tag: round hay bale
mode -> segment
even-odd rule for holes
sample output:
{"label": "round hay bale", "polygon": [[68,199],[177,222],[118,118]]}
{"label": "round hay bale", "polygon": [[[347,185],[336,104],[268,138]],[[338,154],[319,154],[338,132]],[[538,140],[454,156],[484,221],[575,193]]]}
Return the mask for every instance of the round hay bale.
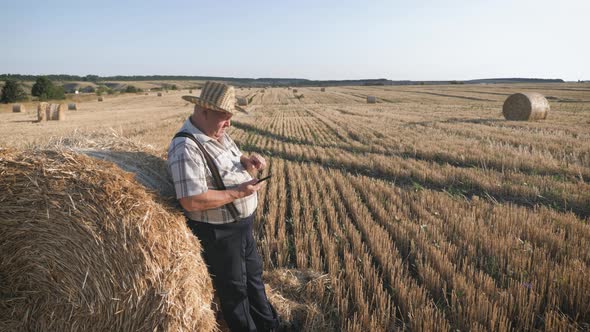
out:
{"label": "round hay bale", "polygon": [[103,101],[103,97],[101,96],[98,97],[98,102],[102,102]]}
{"label": "round hay bale", "polygon": [[47,115],[47,120],[65,120],[65,114],[66,108],[64,104],[49,104],[47,108],[46,117]]}
{"label": "round hay bale", "polygon": [[367,96],[367,103],[371,103],[372,104],[376,103],[376,101],[377,101],[375,96]]}
{"label": "round hay bale", "polygon": [[323,86],[320,90],[321,92],[325,92],[325,88]]}
{"label": "round hay bale", "polygon": [[211,282],[200,254],[200,244],[187,228],[183,216],[158,202],[156,197],[135,181],[131,174],[122,171],[112,164],[66,151],[28,151],[0,150],[0,167],[4,175],[0,179],[0,292],[0,326],[22,331],[212,331],[216,327],[214,315],[211,308],[212,290]]}
{"label": "round hay bale", "polygon": [[157,94],[158,97],[161,97],[162,95],[161,91],[160,93],[159,91]]}
{"label": "round hay bale", "polygon": [[26,109],[24,105],[22,104],[13,104],[12,107],[12,112],[23,113],[27,112],[26,111]]}
{"label": "round hay bale", "polygon": [[299,91],[296,89],[292,89],[293,94],[294,93],[297,93]]}
{"label": "round hay bale", "polygon": [[78,110],[78,106],[77,103],[69,103],[68,106],[68,110]]}
{"label": "round hay bale", "polygon": [[190,92],[189,93],[193,94],[192,93],[192,89],[188,91]]}
{"label": "round hay bale", "polygon": [[550,108],[549,102],[547,100],[541,93],[528,92],[526,93],[518,93],[510,95],[503,104],[503,115],[507,120],[522,121],[546,119]]}
{"label": "round hay bale", "polygon": [[50,120],[49,119],[47,115],[47,112],[49,105],[47,102],[42,102],[38,104],[37,111],[37,115],[38,121]]}

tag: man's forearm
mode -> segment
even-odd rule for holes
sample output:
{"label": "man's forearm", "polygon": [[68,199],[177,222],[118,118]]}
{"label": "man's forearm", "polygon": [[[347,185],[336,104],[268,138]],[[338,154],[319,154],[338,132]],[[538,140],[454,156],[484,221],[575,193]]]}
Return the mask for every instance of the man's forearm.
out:
{"label": "man's forearm", "polygon": [[180,203],[185,210],[190,211],[202,211],[217,208],[229,203],[241,197],[240,192],[234,189],[229,189],[227,190],[209,190],[201,194],[180,199]]}

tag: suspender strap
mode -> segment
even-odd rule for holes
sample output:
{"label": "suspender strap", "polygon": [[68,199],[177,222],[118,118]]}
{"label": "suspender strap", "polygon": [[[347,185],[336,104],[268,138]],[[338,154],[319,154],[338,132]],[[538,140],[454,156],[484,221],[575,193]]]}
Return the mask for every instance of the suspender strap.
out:
{"label": "suspender strap", "polygon": [[[206,151],[204,147],[192,134],[185,132],[178,132],[173,138],[181,137],[188,138],[195,142],[203,154],[207,164],[212,174],[216,187],[220,190],[227,190],[221,178],[219,171],[212,158],[210,154]],[[239,213],[233,202],[229,202],[225,206],[236,221],[240,220]]]}

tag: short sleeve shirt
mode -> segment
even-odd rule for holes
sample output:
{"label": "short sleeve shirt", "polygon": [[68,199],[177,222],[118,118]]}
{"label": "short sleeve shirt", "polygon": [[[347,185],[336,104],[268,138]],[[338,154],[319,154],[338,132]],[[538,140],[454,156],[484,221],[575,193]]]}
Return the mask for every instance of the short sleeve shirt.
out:
{"label": "short sleeve shirt", "polygon": [[[167,167],[173,181],[177,199],[201,194],[211,189],[217,190],[212,174],[200,149],[191,139],[180,137],[173,139],[168,149],[168,156]],[[219,140],[207,136],[192,124],[189,117],[179,131],[191,133],[203,146],[213,159],[217,166],[224,185],[229,189],[252,179],[241,163],[240,158],[242,154],[234,142],[226,132]],[[228,223],[235,221],[228,209],[223,206],[218,208],[202,211],[183,211],[189,219],[216,224]],[[257,193],[244,197],[233,202],[239,212],[241,218],[247,217],[254,213],[257,206]]]}

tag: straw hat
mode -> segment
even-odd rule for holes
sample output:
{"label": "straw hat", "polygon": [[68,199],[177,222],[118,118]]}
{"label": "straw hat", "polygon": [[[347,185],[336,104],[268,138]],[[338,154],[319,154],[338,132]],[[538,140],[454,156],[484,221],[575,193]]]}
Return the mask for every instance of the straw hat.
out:
{"label": "straw hat", "polygon": [[245,111],[237,106],[236,103],[235,90],[233,86],[222,83],[207,81],[204,86],[199,97],[193,96],[182,96],[183,99],[190,102],[211,110],[235,114],[237,110]]}

